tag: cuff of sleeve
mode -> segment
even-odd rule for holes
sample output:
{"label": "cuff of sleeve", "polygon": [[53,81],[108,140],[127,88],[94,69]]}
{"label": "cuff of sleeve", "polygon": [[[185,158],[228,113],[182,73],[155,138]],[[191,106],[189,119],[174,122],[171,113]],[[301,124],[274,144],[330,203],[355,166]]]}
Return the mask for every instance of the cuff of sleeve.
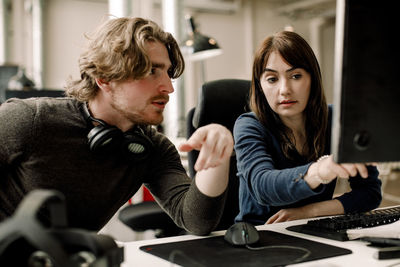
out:
{"label": "cuff of sleeve", "polygon": [[300,190],[307,193],[309,196],[318,194],[324,191],[324,190],[326,186],[322,184],[314,189],[311,189],[307,183],[304,179],[304,177],[307,173],[310,166],[311,166],[312,162],[310,163],[305,165],[300,168],[298,168],[298,171],[295,176],[294,182],[297,182]]}

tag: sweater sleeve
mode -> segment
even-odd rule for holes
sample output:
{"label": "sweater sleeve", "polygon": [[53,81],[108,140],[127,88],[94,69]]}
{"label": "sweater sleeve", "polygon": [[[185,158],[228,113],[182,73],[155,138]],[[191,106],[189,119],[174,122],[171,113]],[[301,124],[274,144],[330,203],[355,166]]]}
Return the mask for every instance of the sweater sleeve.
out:
{"label": "sweater sleeve", "polygon": [[314,192],[302,178],[306,173],[311,163],[296,167],[280,169],[276,168],[276,157],[284,157],[281,153],[279,154],[280,149],[277,141],[258,121],[255,116],[251,114],[245,114],[238,118],[235,124],[234,130],[235,148],[237,159],[239,176],[244,179],[251,196],[261,205],[281,206],[291,204],[319,193],[323,188]]}
{"label": "sweater sleeve", "polygon": [[0,170],[8,165],[10,165],[27,150],[31,149],[31,144],[33,140],[33,129],[34,113],[24,102],[18,99],[11,99],[0,105]]}
{"label": "sweater sleeve", "polygon": [[152,175],[146,180],[145,184],[162,208],[169,214],[176,224],[194,234],[201,235],[205,235],[213,231],[218,224],[221,217],[226,197],[226,193],[216,197],[209,197],[200,192],[196,185],[195,180],[189,177],[182,165],[179,154],[173,144],[165,137],[158,138],[162,135],[160,135],[155,139],[160,138],[155,143],[155,155]]}
{"label": "sweater sleeve", "polygon": [[382,199],[381,186],[381,181],[378,177],[379,173],[375,166],[368,166],[369,177],[365,179],[359,176],[349,178],[350,186],[352,190],[349,192],[345,193],[337,198],[342,204],[346,213],[359,212],[364,212],[369,211],[376,208],[380,205]]}

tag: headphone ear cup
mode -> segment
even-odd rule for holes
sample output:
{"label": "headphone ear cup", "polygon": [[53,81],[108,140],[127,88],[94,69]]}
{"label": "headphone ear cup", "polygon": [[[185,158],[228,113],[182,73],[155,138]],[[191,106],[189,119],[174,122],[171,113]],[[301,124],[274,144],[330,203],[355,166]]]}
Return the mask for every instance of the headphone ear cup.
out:
{"label": "headphone ear cup", "polygon": [[134,129],[125,133],[124,134],[123,142],[122,147],[128,154],[133,154],[136,159],[139,160],[143,159],[148,157],[151,152],[153,148],[153,144],[151,140],[145,135],[141,129],[137,127],[137,128]]}
{"label": "headphone ear cup", "polygon": [[88,135],[88,143],[91,151],[97,152],[98,151],[110,151],[119,148],[123,138],[123,133],[116,127],[112,126],[108,126],[98,125],[91,130]]}

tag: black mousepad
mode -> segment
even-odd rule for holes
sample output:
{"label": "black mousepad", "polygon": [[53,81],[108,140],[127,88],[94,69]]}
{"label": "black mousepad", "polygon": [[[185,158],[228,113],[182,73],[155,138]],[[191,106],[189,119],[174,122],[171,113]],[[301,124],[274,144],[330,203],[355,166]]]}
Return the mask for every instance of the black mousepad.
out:
{"label": "black mousepad", "polygon": [[305,250],[277,247],[279,248],[267,248],[260,250],[251,250],[244,247],[235,247],[231,245],[224,240],[224,236],[218,236],[200,239],[182,241],[160,244],[141,246],[141,250],[169,261],[187,267],[201,267],[244,266],[248,267],[269,266],[284,266],[290,264],[309,261],[342,255],[351,254],[351,250],[346,249],[322,243],[267,230],[259,230],[260,241],[251,247],[274,246],[287,246],[304,248],[311,252],[307,258],[298,261],[302,256],[306,254]]}

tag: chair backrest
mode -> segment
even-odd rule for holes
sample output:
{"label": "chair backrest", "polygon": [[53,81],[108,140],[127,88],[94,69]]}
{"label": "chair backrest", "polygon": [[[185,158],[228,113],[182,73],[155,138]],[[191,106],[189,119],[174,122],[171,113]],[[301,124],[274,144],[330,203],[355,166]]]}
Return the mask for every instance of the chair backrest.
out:
{"label": "chair backrest", "polygon": [[[197,128],[212,123],[216,123],[226,126],[231,132],[238,116],[243,113],[249,111],[248,104],[248,97],[250,89],[250,81],[238,79],[222,79],[205,83],[200,89],[199,98],[197,106],[189,111],[187,117],[187,137],[189,138]],[[224,211],[219,225],[216,230],[226,229],[234,223],[234,219],[239,211],[238,193],[239,185],[239,180],[237,176],[236,156],[232,155],[230,162],[230,170],[229,177],[228,194]],[[190,151],[188,155],[189,174],[193,178],[195,175],[194,165],[198,156],[198,151]]]}

